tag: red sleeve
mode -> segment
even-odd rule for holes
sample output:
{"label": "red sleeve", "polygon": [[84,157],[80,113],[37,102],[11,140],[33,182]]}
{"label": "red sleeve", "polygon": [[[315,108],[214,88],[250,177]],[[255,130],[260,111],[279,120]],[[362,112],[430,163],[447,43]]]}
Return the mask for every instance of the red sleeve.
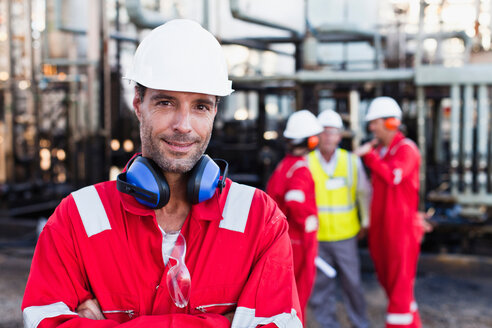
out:
{"label": "red sleeve", "polygon": [[[25,327],[31,328],[38,327],[96,327],[106,328],[119,326],[118,322],[111,320],[93,320],[79,317],[75,312],[76,307],[86,300],[94,298],[90,291],[83,267],[79,262],[77,254],[77,248],[72,238],[72,231],[68,223],[67,198],[58,207],[41,234],[35,251],[31,266],[31,270],[26,287],[22,307]],[[170,314],[155,316],[142,316],[121,325],[127,327],[231,327],[228,319],[222,315],[212,314],[189,315],[183,314]]]}
{"label": "red sleeve", "polygon": [[317,225],[312,229],[306,226],[306,222],[310,217],[317,221],[317,210],[316,201],[314,195],[314,182],[311,173],[307,167],[301,167],[295,171],[292,177],[287,181],[285,197],[286,213],[290,225],[294,227],[297,231],[312,232],[316,229]]}
{"label": "red sleeve", "polygon": [[400,181],[412,174],[417,167],[418,170],[419,160],[419,153],[411,146],[406,144],[397,149],[395,155],[391,157],[389,161],[383,161],[374,149],[363,157],[364,163],[371,169],[371,173],[379,176],[390,185],[396,185],[400,183]]}
{"label": "red sleeve", "polygon": [[257,260],[244,287],[239,299],[233,322],[236,327],[252,327],[266,325],[271,328],[277,326],[272,322],[281,322],[290,327],[302,327],[299,301],[295,284],[293,269],[292,249],[288,231],[288,225],[285,217],[274,202],[263,192],[257,191],[255,198],[259,196],[264,200],[255,200],[256,204],[263,202],[263,206],[257,206],[250,215],[254,215],[267,221],[260,233],[259,245],[256,251]]}

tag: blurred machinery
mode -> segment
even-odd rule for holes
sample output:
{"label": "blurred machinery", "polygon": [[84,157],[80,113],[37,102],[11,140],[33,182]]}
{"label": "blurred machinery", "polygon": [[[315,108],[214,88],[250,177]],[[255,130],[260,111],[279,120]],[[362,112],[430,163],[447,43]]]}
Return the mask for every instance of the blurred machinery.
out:
{"label": "blurred machinery", "polygon": [[434,210],[433,219],[449,238],[453,238],[462,250],[481,247],[473,244],[477,237],[491,234],[492,185],[491,146],[492,24],[492,0],[360,0],[329,2],[321,0],[290,0],[288,5],[280,0],[125,0],[86,1],[66,0],[0,0],[0,216],[21,218],[49,215],[60,199],[76,188],[114,177],[139,146],[138,125],[131,108],[132,87],[121,80],[139,40],[152,28],[172,18],[185,17],[199,21],[219,38],[228,57],[235,93],[221,102],[208,154],[230,161],[230,174],[235,180],[262,188],[284,151],[281,136],[288,115],[297,109],[307,108],[316,113],[330,107],[342,115],[347,129],[342,145],[350,149],[368,137],[363,118],[368,103],[376,96],[391,95],[403,106],[406,133],[419,144],[423,160],[421,179],[422,210]]}

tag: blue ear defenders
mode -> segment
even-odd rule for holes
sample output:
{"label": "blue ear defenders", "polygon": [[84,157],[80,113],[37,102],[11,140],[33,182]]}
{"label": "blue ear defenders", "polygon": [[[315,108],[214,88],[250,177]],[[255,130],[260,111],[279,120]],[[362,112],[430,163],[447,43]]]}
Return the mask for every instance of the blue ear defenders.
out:
{"label": "blue ear defenders", "polygon": [[[134,196],[138,202],[153,209],[160,209],[168,203],[170,196],[170,188],[158,165],[152,160],[140,155],[134,157],[127,165],[127,170],[117,176],[117,189],[121,192]],[[219,165],[207,155],[203,155],[190,172],[187,184],[187,198],[193,205],[207,200],[213,197],[218,187],[220,193],[224,187],[228,171],[228,162],[218,159],[216,161],[223,166],[223,171],[222,178],[220,178],[221,171]]]}

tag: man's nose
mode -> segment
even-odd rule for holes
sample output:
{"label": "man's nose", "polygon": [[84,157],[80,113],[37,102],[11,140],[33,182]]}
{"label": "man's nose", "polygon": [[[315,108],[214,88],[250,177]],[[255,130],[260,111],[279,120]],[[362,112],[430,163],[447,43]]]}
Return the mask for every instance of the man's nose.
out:
{"label": "man's nose", "polygon": [[191,119],[190,110],[182,105],[175,113],[174,122],[174,124],[173,128],[178,131],[182,133],[186,133],[191,131],[192,127],[191,126]]}

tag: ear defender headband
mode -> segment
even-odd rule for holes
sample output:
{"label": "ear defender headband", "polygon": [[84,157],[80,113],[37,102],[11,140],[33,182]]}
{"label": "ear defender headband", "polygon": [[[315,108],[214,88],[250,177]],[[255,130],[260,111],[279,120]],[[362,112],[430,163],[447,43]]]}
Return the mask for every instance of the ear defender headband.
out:
{"label": "ear defender headband", "polygon": [[401,121],[398,118],[394,117],[389,117],[384,120],[384,124],[387,129],[390,130],[397,130],[400,125],[401,125]]}
{"label": "ear defender headband", "polygon": [[[158,209],[163,207],[168,203],[170,196],[170,188],[158,165],[150,159],[140,155],[134,157],[127,165],[127,170],[117,176],[117,187],[118,191],[128,194],[136,198],[139,203],[153,209]],[[205,201],[213,197],[218,187],[220,193],[224,187],[228,171],[228,163],[223,160],[216,160],[223,168],[222,178],[220,178],[221,168],[207,155],[203,155],[190,172],[187,184],[187,199],[193,204]]]}

